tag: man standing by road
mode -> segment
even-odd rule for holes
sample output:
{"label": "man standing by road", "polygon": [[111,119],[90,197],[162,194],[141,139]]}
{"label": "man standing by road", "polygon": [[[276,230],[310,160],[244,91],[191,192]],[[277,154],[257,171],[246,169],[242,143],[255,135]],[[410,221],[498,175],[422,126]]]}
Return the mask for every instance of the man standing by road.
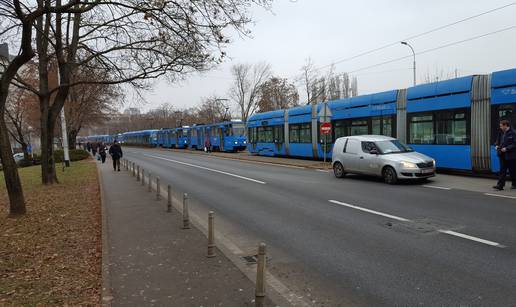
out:
{"label": "man standing by road", "polygon": [[120,144],[117,142],[119,141],[115,141],[111,147],[110,145],[109,154],[111,155],[113,162],[113,167],[114,171],[120,171],[120,160],[123,156],[122,150]]}
{"label": "man standing by road", "polygon": [[496,148],[500,161],[500,170],[498,184],[492,188],[499,190],[503,190],[505,185],[507,171],[509,171],[511,178],[512,184],[511,188],[516,190],[516,132],[512,129],[508,120],[500,120],[500,130],[495,144]]}

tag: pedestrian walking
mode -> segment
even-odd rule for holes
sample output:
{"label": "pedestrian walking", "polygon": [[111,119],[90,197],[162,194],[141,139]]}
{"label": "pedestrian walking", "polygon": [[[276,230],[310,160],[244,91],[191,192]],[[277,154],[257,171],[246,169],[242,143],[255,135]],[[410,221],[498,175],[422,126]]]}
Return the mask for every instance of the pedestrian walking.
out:
{"label": "pedestrian walking", "polygon": [[512,129],[509,120],[500,120],[500,129],[495,145],[499,159],[500,163],[500,169],[498,183],[493,188],[497,190],[503,190],[505,186],[507,172],[508,170],[511,177],[512,184],[511,189],[516,189],[516,132]]}
{"label": "pedestrian walking", "polygon": [[93,142],[91,146],[92,148],[92,154],[95,159],[97,154],[98,145],[95,141],[94,144]]}
{"label": "pedestrian walking", "polygon": [[114,140],[116,141],[110,146],[109,150],[109,154],[110,154],[113,161],[113,167],[114,171],[120,171],[120,160],[123,156],[122,148],[121,147],[118,141]]}
{"label": "pedestrian walking", "polygon": [[99,154],[101,158],[102,163],[104,164],[106,160],[106,151],[107,149],[105,144],[103,143],[98,143],[100,144],[99,147]]}
{"label": "pedestrian walking", "polygon": [[89,153],[91,153],[91,151],[92,147],[90,142],[87,142],[86,144],[86,148]]}
{"label": "pedestrian walking", "polygon": [[208,137],[207,136],[204,143],[205,151],[206,152],[211,152],[211,147],[210,138]]}

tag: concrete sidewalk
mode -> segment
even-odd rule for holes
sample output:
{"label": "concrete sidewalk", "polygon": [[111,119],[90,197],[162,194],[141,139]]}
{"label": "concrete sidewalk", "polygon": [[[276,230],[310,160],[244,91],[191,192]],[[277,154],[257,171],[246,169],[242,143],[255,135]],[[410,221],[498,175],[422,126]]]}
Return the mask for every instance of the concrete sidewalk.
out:
{"label": "concrete sidewalk", "polygon": [[[182,216],[173,208],[171,213],[166,213],[166,201],[156,201],[156,191],[151,193],[126,171],[114,172],[109,159],[105,164],[98,164],[101,179],[103,210],[103,240],[108,249],[104,247],[103,262],[103,306],[254,306],[254,284],[229,260],[218,249],[216,258],[206,258],[207,238],[192,225],[192,229],[182,230]],[[267,306],[273,305],[268,301]]]}

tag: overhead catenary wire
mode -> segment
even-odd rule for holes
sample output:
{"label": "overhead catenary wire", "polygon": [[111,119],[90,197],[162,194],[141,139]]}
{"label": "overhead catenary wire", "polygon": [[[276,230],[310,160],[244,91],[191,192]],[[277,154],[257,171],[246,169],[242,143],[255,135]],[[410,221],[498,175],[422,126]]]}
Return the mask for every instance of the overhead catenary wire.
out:
{"label": "overhead catenary wire", "polygon": [[[461,40],[445,44],[440,46],[427,49],[416,53],[416,55],[420,55],[428,53],[449,47],[461,44],[467,42],[475,40],[492,35],[493,35],[511,30],[516,29],[516,25],[508,27],[486,33]],[[373,68],[400,61],[405,59],[412,58],[412,54],[396,58],[360,68],[353,70],[339,73],[334,76],[338,76],[346,74],[352,74]],[[303,87],[303,85],[298,85],[297,88]],[[321,81],[316,81],[315,84],[317,84]]]}
{"label": "overhead catenary wire", "polygon": [[[479,39],[488,36],[504,32],[511,30],[516,29],[516,25],[508,27],[494,31],[475,36],[465,39],[449,43],[436,47],[427,49],[416,53],[416,55],[420,55],[428,53],[467,42]],[[406,56],[400,57],[364,67],[347,72],[348,73],[354,73],[369,69],[376,67],[381,66],[395,62],[405,59],[414,57],[411,54]]]}
{"label": "overhead catenary wire", "polygon": [[482,12],[441,26],[419,33],[391,43],[386,44],[382,46],[366,51],[360,53],[356,55],[335,61],[330,64],[325,65],[314,69],[319,70],[333,66],[338,64],[356,59],[376,52],[396,45],[400,44],[401,41],[407,41],[427,35],[456,25],[491,13],[516,5],[516,2],[512,2],[483,12]]}

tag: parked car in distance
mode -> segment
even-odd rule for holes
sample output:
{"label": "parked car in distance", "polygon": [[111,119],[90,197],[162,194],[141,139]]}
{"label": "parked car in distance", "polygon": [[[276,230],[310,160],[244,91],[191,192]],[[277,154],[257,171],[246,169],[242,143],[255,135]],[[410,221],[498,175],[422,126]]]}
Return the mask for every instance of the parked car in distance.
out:
{"label": "parked car in distance", "polygon": [[423,154],[416,152],[395,138],[377,135],[361,135],[357,136],[342,137],[337,139],[333,148],[332,159],[332,163],[334,174],[337,178],[342,178],[348,173],[369,175],[382,177],[386,183],[391,184],[397,183],[399,179],[425,179],[435,176],[435,160]]}
{"label": "parked car in distance", "polygon": [[13,157],[16,163],[18,163],[24,159],[24,154],[22,153],[17,153],[13,155]]}

